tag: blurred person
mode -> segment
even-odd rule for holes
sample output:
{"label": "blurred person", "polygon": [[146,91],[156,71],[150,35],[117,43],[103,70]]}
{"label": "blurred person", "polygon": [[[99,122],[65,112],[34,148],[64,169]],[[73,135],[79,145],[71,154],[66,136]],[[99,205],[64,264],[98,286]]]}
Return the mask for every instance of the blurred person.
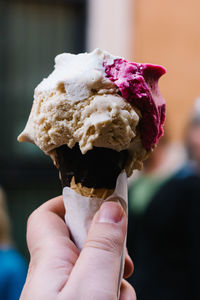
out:
{"label": "blurred person", "polygon": [[138,300],[153,300],[157,299],[162,300],[195,300],[200,299],[200,279],[199,275],[200,263],[200,245],[199,241],[200,223],[200,175],[199,171],[200,161],[200,114],[192,117],[187,129],[186,138],[186,148],[188,151],[188,159],[185,164],[173,173],[163,175],[157,171],[166,154],[164,145],[161,143],[151,157],[145,162],[143,176],[131,184],[129,191],[129,200],[130,204],[129,215],[128,238],[128,250],[131,257],[134,261],[135,271],[130,280],[136,291]]}
{"label": "blurred person", "polygon": [[185,143],[187,154],[187,159],[186,163],[180,170],[177,175],[180,177],[186,177],[191,174],[195,174],[200,175],[200,98],[197,98],[194,105],[194,109],[190,120],[186,129],[185,130]]}
{"label": "blurred person", "polygon": [[19,253],[13,246],[11,235],[11,228],[10,221],[8,215],[6,206],[4,193],[0,187],[0,299],[5,300],[18,300],[20,296],[25,280],[27,272],[27,265],[23,257]]}
{"label": "blurred person", "polygon": [[[95,215],[92,221],[84,247],[81,253],[70,238],[69,231],[64,221],[65,210],[62,198],[62,195],[48,201],[32,213],[29,219],[27,229],[27,241],[31,259],[27,279],[20,300],[68,300],[76,299],[91,300],[117,300],[119,274],[121,263],[121,256],[127,229],[127,218],[121,205],[116,202],[106,202],[102,204],[99,210]],[[123,278],[121,286],[120,300],[136,300],[135,292],[131,286]],[[126,254],[125,265],[124,278],[128,277],[133,271],[133,265],[131,260]]]}
{"label": "blurred person", "polygon": [[130,211],[138,212],[139,213],[143,211],[151,200],[151,199],[156,192],[182,165],[185,160],[184,153],[180,153],[178,161],[177,154],[171,153],[177,150],[183,152],[182,148],[178,147],[170,147],[168,135],[166,134],[161,138],[159,143],[146,161],[145,159],[143,166],[143,170],[137,173],[135,177],[130,181],[129,186],[129,200]]}

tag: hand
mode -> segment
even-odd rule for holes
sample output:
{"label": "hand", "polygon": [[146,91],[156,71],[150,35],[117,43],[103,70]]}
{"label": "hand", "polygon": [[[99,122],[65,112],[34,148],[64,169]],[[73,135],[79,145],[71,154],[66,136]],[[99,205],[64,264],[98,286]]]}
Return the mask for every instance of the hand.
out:
{"label": "hand", "polygon": [[[68,229],[64,221],[65,208],[61,196],[47,202],[37,209],[30,217],[28,221],[27,232],[27,241],[31,259],[27,279],[20,300],[42,300],[46,299],[51,300],[117,300],[118,275],[120,268],[120,259],[126,232],[126,217],[122,208],[118,203],[112,202],[108,202],[104,203],[94,217],[83,250],[80,252],[70,238]],[[120,300],[136,300],[135,292],[131,286],[123,279],[121,289]],[[124,278],[130,276],[133,270],[133,265],[131,260],[126,254]]]}

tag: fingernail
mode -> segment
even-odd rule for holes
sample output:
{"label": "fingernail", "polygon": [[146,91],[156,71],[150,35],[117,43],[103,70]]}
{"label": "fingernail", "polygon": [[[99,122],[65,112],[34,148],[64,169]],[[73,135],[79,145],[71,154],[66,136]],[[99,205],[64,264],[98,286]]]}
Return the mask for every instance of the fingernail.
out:
{"label": "fingernail", "polygon": [[99,212],[98,211],[97,221],[103,223],[116,223],[120,222],[124,214],[124,213],[123,209],[119,203],[115,202],[104,202],[101,206]]}

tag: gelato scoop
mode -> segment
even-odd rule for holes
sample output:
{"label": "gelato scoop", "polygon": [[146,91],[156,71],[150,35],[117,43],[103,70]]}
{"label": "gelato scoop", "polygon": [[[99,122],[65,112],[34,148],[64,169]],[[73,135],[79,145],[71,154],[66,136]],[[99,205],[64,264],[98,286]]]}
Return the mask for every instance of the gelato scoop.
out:
{"label": "gelato scoop", "polygon": [[126,151],[126,158],[123,167],[129,177],[134,169],[140,169],[144,160],[157,143],[163,132],[162,128],[165,117],[165,103],[158,89],[158,80],[165,72],[164,67],[147,64],[137,64],[112,55],[99,49],[97,49],[90,53],[84,53],[76,55],[64,53],[59,55],[55,58],[55,70],[37,86],[35,90],[33,106],[25,128],[18,138],[20,142],[26,141],[34,143],[47,154],[51,156],[56,164],[55,150],[66,145],[69,149],[78,148],[83,156],[93,149],[100,148],[111,149],[110,153]]}

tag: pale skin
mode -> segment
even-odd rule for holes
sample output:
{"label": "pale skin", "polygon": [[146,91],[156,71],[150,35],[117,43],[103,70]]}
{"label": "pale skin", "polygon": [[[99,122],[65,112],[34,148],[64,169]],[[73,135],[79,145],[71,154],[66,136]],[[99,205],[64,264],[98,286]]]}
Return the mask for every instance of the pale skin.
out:
{"label": "pale skin", "polygon": [[[48,201],[44,204],[33,213],[28,220],[27,233],[27,241],[31,259],[27,279],[20,300],[78,300],[117,300],[118,276],[120,269],[120,261],[124,240],[126,235],[127,219],[122,207],[117,202],[110,202],[104,203],[94,217],[83,250],[80,252],[70,238],[68,229],[64,221],[65,210],[61,196]],[[136,300],[135,292],[125,279],[123,279],[121,286],[120,300]],[[127,253],[125,261],[125,265],[124,278],[126,278],[132,274],[133,270],[133,264]]]}

